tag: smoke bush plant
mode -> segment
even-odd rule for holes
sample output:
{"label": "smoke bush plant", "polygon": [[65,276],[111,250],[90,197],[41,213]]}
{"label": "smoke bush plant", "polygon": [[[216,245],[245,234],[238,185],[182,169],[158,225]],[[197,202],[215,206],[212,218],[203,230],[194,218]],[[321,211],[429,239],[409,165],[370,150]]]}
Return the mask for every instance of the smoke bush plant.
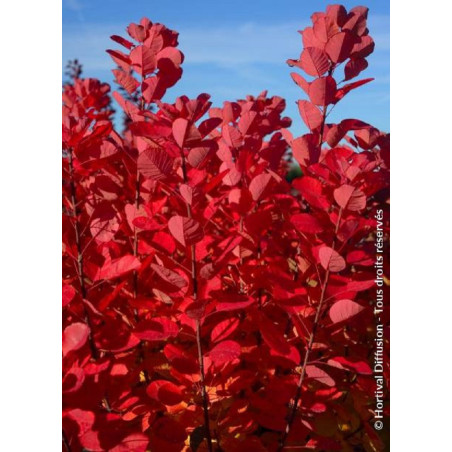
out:
{"label": "smoke bush plant", "polygon": [[[302,31],[303,50],[299,58],[287,63],[305,73],[309,81],[297,72],[290,74],[305,98],[298,101],[300,115],[310,132],[295,139],[287,128],[292,121],[283,115],[285,100],[265,93],[213,107],[206,93],[192,100],[183,95],[170,105],[160,99],[182,76],[183,55],[177,47],[177,32],[145,19],[127,28],[128,37],[111,36],[123,50],[107,50],[118,67],[112,71],[121,90],[112,93],[127,117],[122,133],[113,130],[109,86],[94,79],[82,79],[77,68],[63,90],[63,445],[67,451],[257,451],[312,450],[325,451],[384,450],[384,440],[372,429],[375,383],[371,369],[375,338],[374,303],[376,213],[383,212],[385,252],[389,226],[389,135],[357,119],[346,119],[337,124],[328,123],[328,115],[344,96],[373,79],[352,80],[364,70],[375,45],[366,28],[367,8],[357,7],[347,12],[343,6],[333,5],[312,16],[312,25]],[[288,183],[286,177],[293,158],[301,166],[302,176]],[[384,379],[389,377],[388,359],[385,355]],[[390,320],[385,309],[382,322],[387,329]]]}

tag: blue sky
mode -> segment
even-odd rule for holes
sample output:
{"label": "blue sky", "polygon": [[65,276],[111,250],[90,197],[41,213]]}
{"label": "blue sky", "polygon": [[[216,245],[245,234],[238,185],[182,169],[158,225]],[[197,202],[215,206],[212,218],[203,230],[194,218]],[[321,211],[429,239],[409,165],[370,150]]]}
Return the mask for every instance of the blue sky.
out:
{"label": "blue sky", "polygon": [[[144,15],[154,22],[159,22],[179,32],[179,46],[185,55],[183,78],[167,92],[164,101],[171,102],[182,93],[193,98],[203,91],[211,94],[214,105],[221,106],[224,100],[233,100],[268,89],[270,95],[278,95],[285,98],[287,103],[286,114],[293,119],[292,132],[297,135],[307,132],[294,103],[305,95],[290,79],[291,68],[285,63],[288,58],[298,58],[302,49],[301,38],[297,31],[310,24],[310,15],[316,11],[323,11],[331,1],[276,0],[235,0],[214,2],[205,0],[128,0],[63,0],[63,66],[70,59],[78,58],[83,65],[84,77],[96,77],[111,84],[115,88],[111,71],[115,66],[105,49],[119,47],[108,38],[112,33],[127,37],[125,29],[130,22],[138,22]],[[370,8],[368,23],[369,30],[376,43],[376,50],[369,58],[369,67],[362,73],[360,78],[374,77],[375,81],[349,94],[333,111],[329,120],[336,122],[345,118],[355,117],[368,122],[385,131],[389,131],[389,0],[368,0],[364,3],[343,1],[347,9],[362,3]]]}

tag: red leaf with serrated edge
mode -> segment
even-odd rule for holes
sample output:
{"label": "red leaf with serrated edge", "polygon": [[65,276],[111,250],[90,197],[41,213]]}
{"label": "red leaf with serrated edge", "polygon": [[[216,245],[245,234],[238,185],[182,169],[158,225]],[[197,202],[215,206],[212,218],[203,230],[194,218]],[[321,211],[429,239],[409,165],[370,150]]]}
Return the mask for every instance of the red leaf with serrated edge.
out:
{"label": "red leaf with serrated edge", "polygon": [[191,218],[180,216],[173,216],[168,223],[168,227],[170,232],[176,240],[184,246],[192,245],[200,241],[204,236],[203,230],[199,222]]}
{"label": "red leaf with serrated edge", "polygon": [[218,343],[208,354],[213,363],[215,367],[220,367],[240,357],[241,353],[241,349],[240,345],[236,342],[231,340],[225,340],[225,341]]}
{"label": "red leaf with serrated edge", "polygon": [[358,211],[364,209],[366,206],[366,197],[364,193],[360,190],[350,185],[345,184],[340,187],[334,190],[334,198],[339,206],[345,209],[352,211]]}
{"label": "red leaf with serrated edge", "polygon": [[148,148],[138,156],[137,165],[137,170],[147,178],[155,180],[161,180],[169,176],[172,171],[174,163],[173,159],[168,154],[166,151],[160,148]]}
{"label": "red leaf with serrated edge", "polygon": [[336,82],[333,77],[329,76],[318,78],[311,83],[309,89],[309,96],[312,103],[319,106],[325,106],[334,103],[337,89]]}
{"label": "red leaf with serrated edge", "polygon": [[130,58],[133,69],[143,77],[152,73],[156,68],[156,61],[155,56],[151,50],[147,46],[141,45],[136,47],[132,50],[130,54]]}
{"label": "red leaf with serrated edge", "polygon": [[323,246],[318,250],[319,255],[319,259],[320,263],[324,269],[333,272],[340,272],[346,268],[346,263],[343,257],[339,255],[339,253],[331,248],[327,246]]}
{"label": "red leaf with serrated edge", "polygon": [[254,177],[249,186],[249,190],[252,196],[254,201],[257,201],[262,196],[272,177],[269,173],[263,173],[255,177]]}
{"label": "red leaf with serrated edge", "polygon": [[327,56],[325,52],[318,48],[314,47],[306,47],[303,51],[300,57],[300,67],[308,74],[315,77],[319,77],[326,73],[330,67],[330,63]]}
{"label": "red leaf with serrated edge", "polygon": [[69,352],[77,350],[84,346],[88,339],[89,333],[89,327],[83,323],[78,322],[70,325],[65,328],[63,334],[63,339],[62,346],[63,356],[66,356]]}
{"label": "red leaf with serrated edge", "polygon": [[312,103],[308,101],[304,100],[298,100],[298,106],[300,114],[307,127],[312,131],[319,129],[323,121],[323,116],[319,109]]}
{"label": "red leaf with serrated edge", "polygon": [[301,232],[311,234],[315,234],[323,232],[325,228],[322,224],[317,218],[310,214],[300,213],[301,214],[296,214],[291,217],[291,223]]}
{"label": "red leaf with serrated edge", "polygon": [[188,282],[178,273],[162,266],[155,264],[151,264],[150,267],[165,281],[175,286],[180,289],[188,285]]}
{"label": "red leaf with serrated edge", "polygon": [[149,320],[143,320],[137,324],[133,333],[135,337],[141,340],[152,341],[159,341],[166,340],[171,337],[175,337],[179,333],[179,328],[177,324],[171,320],[167,318],[163,317],[156,317]]}
{"label": "red leaf with serrated edge", "polygon": [[166,380],[155,380],[150,383],[146,389],[146,392],[149,397],[162,403],[165,405],[171,406],[179,404],[183,399],[183,393],[181,389],[173,383]]}
{"label": "red leaf with serrated edge", "polygon": [[328,41],[325,47],[325,51],[334,63],[341,63],[350,57],[353,48],[356,42],[356,38],[351,32],[347,31],[343,31],[331,37]]}
{"label": "red leaf with serrated edge", "polygon": [[98,271],[94,279],[96,281],[103,279],[113,279],[123,275],[131,271],[139,269],[141,265],[139,260],[135,257],[131,255],[125,255],[121,257],[113,260],[107,259],[102,267]]}
{"label": "red leaf with serrated edge", "polygon": [[230,318],[224,320],[220,322],[212,329],[210,337],[212,342],[217,342],[221,341],[225,339],[229,336],[236,331],[241,321],[237,318]]}
{"label": "red leaf with serrated edge", "polygon": [[352,300],[344,299],[336,302],[332,305],[329,311],[329,315],[332,322],[335,323],[341,322],[347,320],[361,312],[365,308]]}

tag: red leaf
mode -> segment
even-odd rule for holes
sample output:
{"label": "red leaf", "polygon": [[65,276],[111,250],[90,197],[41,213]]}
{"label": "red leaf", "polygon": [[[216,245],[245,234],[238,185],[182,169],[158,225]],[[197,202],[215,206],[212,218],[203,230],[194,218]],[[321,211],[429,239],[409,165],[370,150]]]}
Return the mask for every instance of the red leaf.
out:
{"label": "red leaf", "polygon": [[234,148],[239,148],[242,144],[243,138],[239,130],[231,125],[228,124],[224,126],[222,131],[222,135],[224,139],[228,145]]}
{"label": "red leaf", "polygon": [[179,404],[183,399],[183,394],[180,388],[173,383],[166,380],[156,380],[151,382],[146,389],[146,392],[149,397],[162,403],[165,405],[171,406]]}
{"label": "red leaf", "polygon": [[366,197],[364,193],[360,190],[350,185],[345,184],[340,187],[334,190],[334,198],[339,206],[345,209],[352,211],[358,211],[364,209],[366,206]]}
{"label": "red leaf", "polygon": [[308,82],[300,75],[297,73],[293,72],[290,74],[295,83],[304,90],[307,95],[309,93],[309,89],[310,83]]}
{"label": "red leaf", "polygon": [[356,43],[354,46],[351,54],[353,58],[364,58],[371,54],[374,50],[375,44],[373,40],[369,35],[365,35],[360,38],[360,42]]}
{"label": "red leaf", "polygon": [[72,285],[67,284],[63,284],[62,289],[62,303],[63,307],[67,305],[72,301],[75,296],[76,292]]}
{"label": "red leaf", "polygon": [[296,214],[291,217],[291,221],[294,226],[300,231],[305,233],[314,234],[324,232],[325,228],[319,220],[312,215],[304,213],[299,213],[301,214]]}
{"label": "red leaf", "polygon": [[339,272],[346,268],[346,263],[344,259],[337,252],[331,248],[327,246],[322,246],[319,250],[319,259],[321,264],[324,269],[333,272]]}
{"label": "red leaf", "polygon": [[356,315],[364,309],[364,307],[353,301],[348,299],[344,299],[334,303],[331,307],[329,311],[329,316],[333,323],[341,322],[350,318]]}
{"label": "red leaf", "polygon": [[363,85],[368,83],[374,80],[374,78],[367,78],[369,79],[365,79],[361,80],[348,84],[345,85],[336,92],[335,97],[335,102],[337,102],[344,97],[347,93],[356,88]]}
{"label": "red leaf", "polygon": [[368,67],[368,63],[366,59],[362,58],[351,58],[347,63],[344,68],[345,80],[348,80],[353,78],[357,76],[364,70]]}
{"label": "red leaf", "polygon": [[148,449],[149,439],[145,434],[141,433],[132,433],[121,440],[121,442],[109,450],[109,452],[144,452]]}
{"label": "red leaf", "polygon": [[156,61],[155,56],[151,50],[147,46],[141,45],[136,47],[131,51],[130,56],[131,63],[136,72],[143,76],[143,77],[151,73],[155,70],[156,66]]}
{"label": "red leaf", "polygon": [[132,23],[127,27],[127,31],[131,37],[137,41],[142,42],[146,39],[146,32],[145,28],[141,25],[135,24],[136,23]]}
{"label": "red leaf", "polygon": [[300,59],[300,67],[308,74],[315,77],[320,77],[326,72],[327,72],[330,66],[327,55],[321,49],[314,47],[308,47],[303,50]]}
{"label": "red leaf", "polygon": [[239,309],[243,309],[253,304],[255,300],[251,299],[248,299],[244,300],[225,302],[219,302],[216,306],[216,312],[229,311],[237,310]]}
{"label": "red leaf", "polygon": [[192,245],[200,241],[204,236],[203,230],[199,222],[195,220],[190,218],[177,215],[171,218],[168,223],[168,227],[170,232],[176,240],[184,246]]}
{"label": "red leaf", "polygon": [[174,163],[173,159],[170,157],[166,151],[160,148],[148,148],[138,156],[137,165],[138,171],[147,178],[155,180],[160,180],[166,178],[172,171]]}
{"label": "red leaf", "polygon": [[200,167],[207,157],[211,150],[211,148],[209,147],[196,147],[192,149],[191,149],[189,153],[188,154],[187,159],[190,165],[196,168]]}
{"label": "red leaf", "polygon": [[249,131],[249,130],[252,126],[256,117],[257,117],[257,112],[253,111],[249,111],[244,113],[243,113],[239,121],[238,126],[239,130],[243,136],[250,132]]}
{"label": "red leaf", "polygon": [[326,9],[326,13],[328,17],[330,17],[333,21],[335,23],[340,27],[342,27],[345,23],[347,19],[347,12],[344,6],[340,5],[328,5]]}
{"label": "red leaf", "polygon": [[329,207],[330,203],[325,197],[323,193],[323,186],[321,182],[317,179],[309,176],[304,176],[296,180],[292,183],[295,189],[299,190],[305,200],[311,205],[318,208],[325,209]]}
{"label": "red leaf", "polygon": [[290,347],[285,338],[282,331],[276,327],[272,321],[266,316],[263,313],[259,318],[260,329],[262,337],[268,346],[273,349],[278,353],[282,355],[286,355],[290,354]]}
{"label": "red leaf", "polygon": [[319,129],[323,121],[322,113],[320,111],[314,104],[308,101],[304,100],[298,100],[298,106],[300,114],[307,127],[312,131]]}
{"label": "red leaf", "polygon": [[112,240],[119,228],[119,216],[112,206],[112,205],[106,202],[99,203],[91,214],[90,232],[95,239],[100,242],[108,242]]}
{"label": "red leaf", "polygon": [[165,340],[171,337],[175,337],[178,333],[179,329],[178,325],[169,319],[165,317],[156,317],[149,320],[143,320],[138,323],[133,333],[134,336],[141,340],[154,341],[158,341]]}
{"label": "red leaf", "polygon": [[372,370],[368,363],[364,361],[352,361],[344,357],[334,357],[329,360],[328,363],[334,365],[333,363],[335,362],[339,363],[342,366],[348,367],[353,369],[357,373],[363,375],[372,375]]}
{"label": "red leaf", "polygon": [[116,35],[113,35],[109,38],[116,42],[122,45],[128,49],[130,50],[130,49],[134,47],[134,44],[131,42],[125,39],[120,36]]}
{"label": "red leaf", "polygon": [[186,135],[189,124],[187,120],[183,118],[177,118],[173,123],[172,127],[172,131],[174,138],[176,142],[181,148],[184,146],[185,136]]}
{"label": "red leaf", "polygon": [[139,83],[135,78],[124,71],[120,69],[111,70],[115,76],[115,81],[121,86],[130,94],[134,93],[138,87]]}
{"label": "red leaf", "polygon": [[307,365],[306,368],[306,373],[309,378],[312,378],[330,387],[334,387],[336,383],[335,382],[333,378],[324,371],[318,367],[313,365]]}
{"label": "red leaf", "polygon": [[322,77],[315,80],[310,84],[309,91],[309,96],[312,103],[319,106],[325,106],[334,103],[337,88],[335,79],[330,76],[325,76],[327,77]]}
{"label": "red leaf", "polygon": [[229,318],[218,323],[212,330],[211,333],[211,342],[218,342],[225,339],[233,333],[239,326],[240,322],[238,318]]}
{"label": "red leaf", "polygon": [[[152,426],[152,433],[156,435],[159,439],[171,444],[178,443],[182,443],[187,438],[187,434],[183,426],[172,418],[164,416],[157,419],[157,420]],[[171,449],[167,449],[172,451],[175,450],[174,447]],[[161,448],[157,450],[166,450]]]}
{"label": "red leaf", "polygon": [[77,350],[84,346],[88,338],[89,334],[89,328],[86,324],[78,322],[79,323],[74,323],[68,326],[64,329],[62,346],[63,356],[66,356],[69,352]]}
{"label": "red leaf", "polygon": [[269,173],[263,173],[254,177],[249,186],[249,191],[250,191],[254,201],[257,201],[263,194],[272,177]]}
{"label": "red leaf", "polygon": [[334,63],[340,63],[344,61],[349,57],[356,42],[356,39],[352,33],[348,31],[343,31],[332,36],[328,41],[325,47],[326,52]]}
{"label": "red leaf", "polygon": [[139,269],[141,265],[140,261],[135,257],[131,255],[126,255],[116,259],[107,259],[102,267],[97,271],[94,281],[97,281],[103,279],[113,279],[131,271]]}
{"label": "red leaf", "polygon": [[180,274],[162,266],[155,264],[151,264],[150,267],[165,281],[171,284],[180,289],[188,285],[188,283]]}
{"label": "red leaf", "polygon": [[241,355],[241,349],[240,345],[236,342],[231,340],[227,340],[217,344],[208,354],[212,361],[215,367],[219,367],[227,363],[232,361],[237,358]]}
{"label": "red leaf", "polygon": [[196,320],[201,320],[205,317],[206,309],[206,304],[207,306],[206,300],[196,300],[189,304],[185,309],[185,314],[190,318]]}
{"label": "red leaf", "polygon": [[108,50],[105,52],[109,53],[115,63],[126,71],[130,70],[131,61],[129,57],[129,56],[120,51],[116,50]]}
{"label": "red leaf", "polygon": [[306,134],[293,140],[291,144],[293,155],[298,162],[302,166],[307,166],[311,164],[317,163],[320,156],[319,138],[317,134]]}

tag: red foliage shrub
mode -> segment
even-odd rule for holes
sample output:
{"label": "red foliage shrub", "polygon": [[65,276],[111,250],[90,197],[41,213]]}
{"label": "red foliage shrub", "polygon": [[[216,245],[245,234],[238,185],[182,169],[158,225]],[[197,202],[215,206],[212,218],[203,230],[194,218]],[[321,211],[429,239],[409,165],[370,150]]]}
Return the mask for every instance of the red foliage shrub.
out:
{"label": "red foliage shrub", "polygon": [[[389,136],[358,119],[346,119],[335,125],[327,122],[329,112],[346,94],[373,79],[349,82],[365,69],[374,45],[366,26],[367,8],[357,7],[348,12],[336,4],[312,16],[313,24],[301,32],[304,48],[298,60],[287,61],[313,78],[309,81],[294,71],[292,78],[307,96],[297,104],[309,133],[295,139],[287,128],[292,121],[283,115],[285,100],[265,93],[213,108],[206,93],[193,100],[181,95],[174,104],[162,103],[163,94],[181,78],[183,55],[177,48],[177,33],[147,19],[128,27],[129,38],[111,36],[124,49],[107,51],[118,66],[113,72],[124,94],[112,93],[128,117],[122,134],[113,129],[108,85],[95,80],[75,78],[63,90],[63,441],[67,451],[242,451],[310,450],[383,450],[384,444],[372,427],[376,385],[372,372],[375,331],[375,264],[381,249],[386,255],[388,232]],[[286,179],[292,154],[304,174],[290,183]],[[388,360],[385,355],[384,385],[387,398]],[[387,328],[388,310],[383,311],[379,322]],[[383,284],[388,282],[388,267],[385,259]]]}

